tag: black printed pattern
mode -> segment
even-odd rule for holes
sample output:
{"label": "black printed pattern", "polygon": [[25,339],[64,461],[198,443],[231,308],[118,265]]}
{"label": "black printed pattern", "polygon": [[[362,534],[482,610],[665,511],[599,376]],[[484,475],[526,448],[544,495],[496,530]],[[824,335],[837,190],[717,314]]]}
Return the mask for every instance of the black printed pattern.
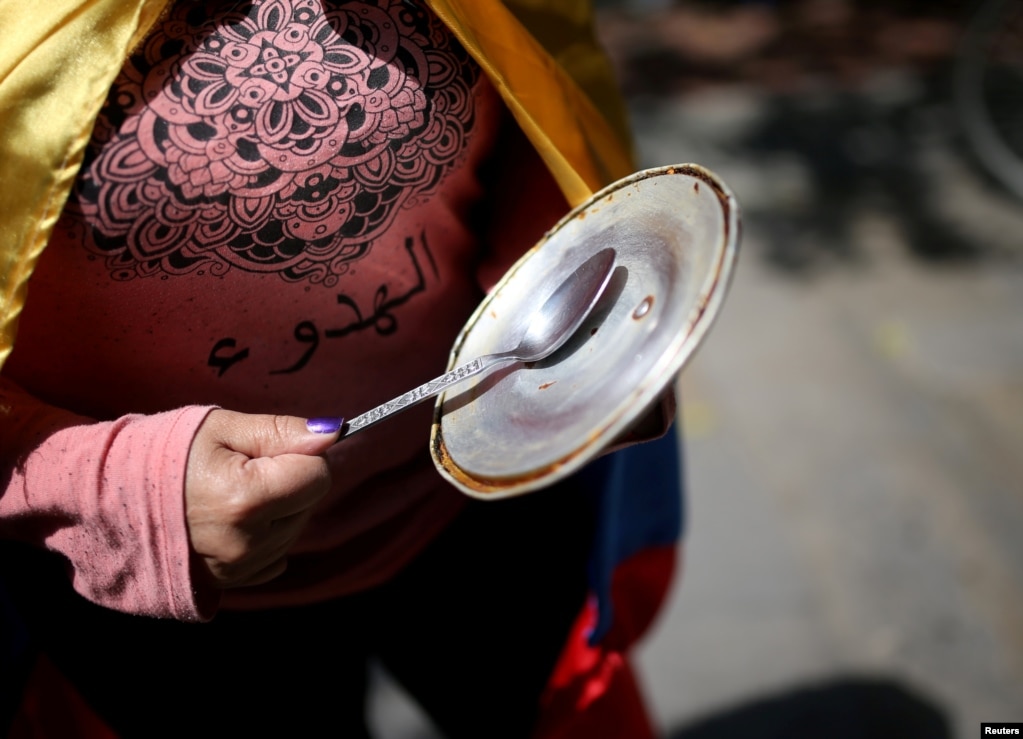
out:
{"label": "black printed pattern", "polygon": [[436,19],[403,0],[371,0],[326,5],[313,0],[252,0],[215,15],[216,3],[179,3],[119,75],[99,121],[73,204],[89,225],[86,246],[102,258],[116,280],[190,273],[224,275],[233,268],[331,287],[390,225],[397,211],[430,194],[463,153],[474,121],[472,90],[479,71]]}

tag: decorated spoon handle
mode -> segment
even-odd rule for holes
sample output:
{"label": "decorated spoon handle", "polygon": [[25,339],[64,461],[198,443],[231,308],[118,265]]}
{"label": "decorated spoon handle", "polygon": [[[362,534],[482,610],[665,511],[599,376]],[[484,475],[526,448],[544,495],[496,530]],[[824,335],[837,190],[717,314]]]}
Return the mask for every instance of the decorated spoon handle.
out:
{"label": "decorated spoon handle", "polygon": [[346,426],[341,438],[345,438],[377,422],[433,397],[466,379],[479,374],[503,362],[515,358],[509,353],[487,355],[479,357],[409,391],[404,394],[352,419]]}

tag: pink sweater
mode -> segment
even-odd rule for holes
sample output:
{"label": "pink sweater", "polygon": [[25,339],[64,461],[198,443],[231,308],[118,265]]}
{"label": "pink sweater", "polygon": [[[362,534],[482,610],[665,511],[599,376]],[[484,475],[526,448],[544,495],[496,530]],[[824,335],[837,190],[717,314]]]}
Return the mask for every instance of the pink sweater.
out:
{"label": "pink sweater", "polygon": [[[436,19],[397,0],[350,5],[351,12],[284,0],[291,14],[271,12],[271,3],[255,2],[247,16],[196,18],[189,3],[179,4],[125,67],[102,114],[76,193],[33,277],[17,345],[0,382],[0,535],[42,545],[67,557],[76,590],[97,603],[124,611],[192,620],[210,617],[221,595],[196,585],[184,517],[183,486],[189,444],[210,407],[305,416],[356,415],[442,372],[453,338],[482,296],[480,269],[499,275],[510,260],[483,249],[470,218],[484,195],[480,171],[493,149],[503,110],[493,90]],[[427,544],[460,510],[463,500],[437,477],[426,450],[431,410],[425,405],[336,445],[329,454],[335,485],[292,552],[286,574],[262,587],[225,591],[221,606],[243,608],[306,603],[359,590],[387,579]]]}

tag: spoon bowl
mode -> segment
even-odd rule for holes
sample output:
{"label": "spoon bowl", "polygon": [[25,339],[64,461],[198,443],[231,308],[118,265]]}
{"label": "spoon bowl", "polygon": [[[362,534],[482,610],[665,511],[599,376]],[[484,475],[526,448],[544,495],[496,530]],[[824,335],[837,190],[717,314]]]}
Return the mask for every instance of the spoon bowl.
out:
{"label": "spoon bowl", "polygon": [[614,249],[606,248],[589,258],[566,279],[530,318],[525,332],[516,348],[508,352],[490,356],[498,361],[511,360],[533,362],[546,358],[563,346],[574,334],[590,313],[606,287],[611,276],[615,260]]}

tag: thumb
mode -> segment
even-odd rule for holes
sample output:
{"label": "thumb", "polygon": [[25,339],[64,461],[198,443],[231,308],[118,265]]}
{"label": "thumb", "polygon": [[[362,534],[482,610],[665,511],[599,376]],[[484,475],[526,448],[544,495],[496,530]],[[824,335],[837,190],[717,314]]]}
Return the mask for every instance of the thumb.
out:
{"label": "thumb", "polygon": [[222,410],[213,411],[208,420],[217,439],[225,446],[250,458],[273,457],[285,454],[319,455],[324,453],[337,439],[344,421],[341,417],[305,419],[293,416],[245,414]]}

